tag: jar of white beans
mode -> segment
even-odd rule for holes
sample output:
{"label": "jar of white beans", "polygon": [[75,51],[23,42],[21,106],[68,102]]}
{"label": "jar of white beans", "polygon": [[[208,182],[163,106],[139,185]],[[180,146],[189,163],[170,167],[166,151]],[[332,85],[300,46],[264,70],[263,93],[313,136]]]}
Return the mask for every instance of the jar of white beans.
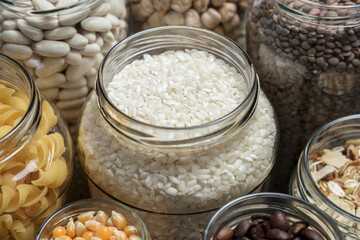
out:
{"label": "jar of white beans", "polygon": [[67,124],[54,106],[41,96],[30,75],[19,63],[0,53],[0,204],[0,235],[2,240],[34,240],[35,233],[45,218],[62,205],[65,201],[73,170],[74,149]]}
{"label": "jar of white beans", "polygon": [[32,75],[38,88],[48,99],[53,101],[68,122],[73,123],[77,121],[79,110],[84,102],[88,93],[93,87],[99,65],[107,51],[120,40],[127,36],[128,25],[126,19],[127,15],[125,0],[32,0],[28,1],[0,1],[0,48],[1,52],[20,62]]}
{"label": "jar of white beans", "polygon": [[106,56],[100,67],[95,91],[85,105],[79,126],[78,146],[81,163],[92,185],[91,194],[98,190],[102,194],[137,208],[148,227],[151,235],[155,239],[200,239],[201,232],[204,228],[211,214],[205,214],[216,209],[229,200],[256,190],[265,180],[274,164],[277,140],[277,125],[272,106],[260,89],[256,73],[246,53],[232,41],[216,33],[204,29],[181,26],[168,26],[146,30],[131,36],[116,45]]}

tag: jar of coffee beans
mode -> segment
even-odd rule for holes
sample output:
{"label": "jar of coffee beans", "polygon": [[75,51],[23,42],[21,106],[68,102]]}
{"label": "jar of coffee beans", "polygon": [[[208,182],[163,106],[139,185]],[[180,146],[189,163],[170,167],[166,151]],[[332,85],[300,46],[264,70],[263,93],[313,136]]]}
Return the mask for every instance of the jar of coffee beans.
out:
{"label": "jar of coffee beans", "polygon": [[297,196],[317,206],[334,219],[347,240],[356,240],[360,239],[360,158],[359,154],[360,146],[360,115],[356,114],[337,119],[325,125],[315,132],[306,145],[300,158],[299,163],[289,185],[289,190],[290,194]]}
{"label": "jar of coffee beans", "polygon": [[[360,19],[358,14],[360,10],[359,0],[326,0],[322,1],[310,0],[255,0],[250,8],[247,25],[247,47],[250,55],[258,72],[262,86],[274,105],[279,119],[281,136],[276,169],[290,169],[294,167],[301,150],[312,132],[326,122],[343,116],[360,112]],[[285,187],[282,183],[290,177],[290,171],[275,172],[277,181],[274,189],[283,191]]]}
{"label": "jar of coffee beans", "polygon": [[234,200],[228,203],[218,210],[209,223],[205,231],[203,240],[220,240],[243,239],[255,240],[259,239],[294,239],[299,240],[303,239],[310,240],[324,240],[326,239],[339,240],[343,239],[341,233],[335,224],[328,215],[312,205],[298,198],[292,196],[279,193],[259,193],[247,195]]}

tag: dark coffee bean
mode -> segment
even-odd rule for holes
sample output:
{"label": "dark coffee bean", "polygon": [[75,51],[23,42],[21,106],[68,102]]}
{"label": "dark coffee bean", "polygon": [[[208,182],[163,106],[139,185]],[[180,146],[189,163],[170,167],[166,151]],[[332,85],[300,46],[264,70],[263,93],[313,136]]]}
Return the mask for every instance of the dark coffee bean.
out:
{"label": "dark coffee bean", "polygon": [[353,65],[357,67],[358,66],[360,66],[360,60],[358,59],[354,59],[352,62]]}
{"label": "dark coffee bean", "polygon": [[324,45],[326,42],[325,38],[322,38],[318,40],[317,43],[319,45]]}
{"label": "dark coffee bean", "polygon": [[302,230],[300,234],[302,239],[305,240],[324,240],[324,239],[317,231],[309,229],[305,229],[303,230]]}
{"label": "dark coffee bean", "polygon": [[309,224],[303,221],[297,221],[299,222],[294,222],[290,227],[289,232],[294,235],[298,235],[302,230],[306,229],[309,225]]}
{"label": "dark coffee bean", "polygon": [[339,14],[335,11],[328,11],[326,15],[326,17],[337,17],[338,15]]}
{"label": "dark coffee bean", "polygon": [[331,49],[326,49],[323,51],[327,54],[332,54],[333,52],[333,50]]}
{"label": "dark coffee bean", "polygon": [[320,66],[322,66],[324,64],[325,60],[323,57],[320,57],[316,58],[316,64]]}
{"label": "dark coffee bean", "polygon": [[251,239],[258,239],[266,236],[265,235],[265,234],[261,226],[262,225],[256,225],[252,227],[251,227],[248,232],[247,236]]}
{"label": "dark coffee bean", "polygon": [[335,48],[335,44],[332,42],[328,42],[327,41],[326,46],[330,48]]}
{"label": "dark coffee bean", "polygon": [[275,228],[271,229],[268,233],[267,231],[266,237],[270,239],[279,240],[287,240],[291,239],[291,235],[288,233],[284,231],[277,228]]}
{"label": "dark coffee bean", "polygon": [[342,47],[342,50],[346,52],[350,51],[352,48],[350,45],[346,45]]}
{"label": "dark coffee bean", "polygon": [[336,47],[341,49],[342,48],[342,44],[338,41],[335,41],[335,45]]}
{"label": "dark coffee bean", "polygon": [[249,229],[251,225],[252,224],[248,221],[243,221],[239,223],[233,231],[234,232],[234,236],[237,237],[241,237],[245,236]]}
{"label": "dark coffee bean", "polygon": [[354,47],[359,47],[360,45],[360,40],[356,40],[356,41],[351,43],[351,46]]}
{"label": "dark coffee bean", "polygon": [[334,66],[338,64],[339,63],[339,59],[335,57],[331,57],[328,61],[330,65],[333,65]]}
{"label": "dark coffee bean", "polygon": [[346,69],[346,63],[344,62],[339,62],[336,67],[336,70],[339,72],[344,72]]}
{"label": "dark coffee bean", "polygon": [[306,56],[301,56],[300,59],[300,63],[305,65],[307,63],[308,59]]}
{"label": "dark coffee bean", "polygon": [[308,34],[309,38],[315,37],[317,34],[318,33],[311,31],[313,32],[309,32]]}
{"label": "dark coffee bean", "polygon": [[290,44],[294,46],[296,46],[300,45],[300,41],[297,39],[290,39]]}
{"label": "dark coffee bean", "polygon": [[223,228],[218,232],[218,233],[216,237],[216,240],[230,240],[232,238],[233,234],[233,232],[231,228],[227,226]]}
{"label": "dark coffee bean", "polygon": [[300,40],[305,41],[307,40],[308,36],[305,34],[300,33],[299,35],[300,39]]}
{"label": "dark coffee bean", "polygon": [[342,53],[341,52],[341,49],[337,48],[336,47],[333,51],[338,54]]}
{"label": "dark coffee bean", "polygon": [[270,224],[272,228],[278,228],[284,231],[287,231],[289,229],[290,225],[290,224],[285,215],[283,212],[277,211],[271,216],[270,220]]}
{"label": "dark coffee bean", "polygon": [[313,38],[308,38],[308,40],[307,40],[309,44],[315,44],[317,42],[317,38],[315,37],[311,37]]}
{"label": "dark coffee bean", "polygon": [[316,45],[315,48],[317,51],[324,51],[325,50],[325,46],[323,45]]}
{"label": "dark coffee bean", "polygon": [[253,214],[251,217],[252,220],[259,219],[270,220],[270,219],[272,215],[267,213],[256,213],[258,214]]}
{"label": "dark coffee bean", "polygon": [[313,56],[309,56],[308,58],[309,62],[314,63],[316,60],[317,59]]}
{"label": "dark coffee bean", "polygon": [[349,52],[344,52],[341,54],[345,57],[347,57],[351,55],[352,54],[349,50]]}

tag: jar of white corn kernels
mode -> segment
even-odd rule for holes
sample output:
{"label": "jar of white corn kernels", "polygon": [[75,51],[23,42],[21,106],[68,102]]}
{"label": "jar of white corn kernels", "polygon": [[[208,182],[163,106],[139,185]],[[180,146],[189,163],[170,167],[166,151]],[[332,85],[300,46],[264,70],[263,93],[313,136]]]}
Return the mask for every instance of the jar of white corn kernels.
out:
{"label": "jar of white corn kernels", "polygon": [[96,199],[83,199],[69,204],[61,208],[48,217],[42,225],[36,235],[35,240],[44,240],[59,239],[63,240],[72,239],[93,239],[117,239],[140,240],[147,240],[151,239],[146,226],[140,217],[132,210],[126,206],[118,202],[104,199]]}
{"label": "jar of white corn kernels", "polygon": [[90,183],[90,192],[92,196],[107,196],[134,207],[147,225],[153,239],[199,239],[212,212],[229,200],[261,189],[275,161],[277,138],[277,124],[272,106],[260,89],[255,69],[246,54],[236,43],[225,37],[205,29],[182,26],[164,26],[143,31],[129,37],[118,44],[107,54],[100,67],[95,92],[91,94],[84,108],[79,126],[78,145],[80,161]]}
{"label": "jar of white corn kernels", "polygon": [[73,173],[73,146],[67,125],[54,107],[44,98],[40,94],[34,83],[30,74],[17,62],[4,55],[0,54],[0,180],[0,235],[2,240],[28,240],[33,239],[37,229],[45,218],[62,205]]}
{"label": "jar of white corn kernels", "polygon": [[20,62],[32,75],[38,88],[49,100],[53,101],[68,122],[73,123],[77,120],[78,112],[85,100],[88,93],[93,87],[98,67],[103,57],[112,46],[127,35],[127,29],[128,25],[126,19],[127,14],[125,0],[32,0],[28,1],[0,1],[0,51]]}

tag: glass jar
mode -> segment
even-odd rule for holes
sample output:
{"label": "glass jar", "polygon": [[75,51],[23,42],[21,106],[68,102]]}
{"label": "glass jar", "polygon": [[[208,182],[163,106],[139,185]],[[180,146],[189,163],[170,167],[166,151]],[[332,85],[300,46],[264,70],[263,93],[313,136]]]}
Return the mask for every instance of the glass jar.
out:
{"label": "glass jar", "polygon": [[[131,36],[114,47],[105,58],[100,68],[95,91],[90,97],[84,108],[79,126],[78,147],[81,163],[89,179],[103,191],[124,203],[144,211],[162,214],[192,214],[214,210],[229,200],[253,191],[265,180],[274,163],[277,139],[277,124],[271,105],[260,89],[256,73],[247,54],[232,41],[218,34],[204,29],[181,26],[170,26],[150,29]],[[243,77],[245,99],[231,112],[214,121],[190,127],[166,127],[145,123],[132,118],[115,107],[106,90],[115,75],[131,63],[142,58],[146,54],[155,55],[173,50],[184,50],[193,49],[205,51],[222,60]],[[203,227],[193,224],[188,226],[178,217],[175,222],[164,225],[165,229],[158,229],[151,226],[157,223],[143,217],[153,238],[166,239],[191,235],[186,229],[190,229],[198,234]]]}
{"label": "glass jar", "polygon": [[[360,215],[355,215],[348,212],[341,208],[327,197],[321,190],[315,181],[310,170],[309,163],[314,157],[321,155],[324,151],[324,149],[331,149],[344,144],[348,140],[360,138],[359,124],[360,122],[360,115],[352,115],[335,120],[323,126],[312,135],[305,147],[304,150],[299,159],[298,165],[294,172],[289,185],[289,193],[299,197],[315,205],[332,217],[339,227],[344,233],[347,239],[360,239]],[[356,176],[360,176],[358,172]],[[357,214],[360,213],[359,209]]]}
{"label": "glass jar", "polygon": [[134,22],[134,27],[135,31],[139,31],[155,27],[171,25],[183,25],[196,27],[200,27],[211,30],[229,37],[238,43],[243,45],[245,38],[245,23],[244,19],[245,11],[248,5],[249,0],[210,0],[183,0],[179,1],[163,0],[130,0],[131,16]]}
{"label": "glass jar", "polygon": [[216,236],[223,227],[228,226],[232,228],[237,226],[242,221],[250,221],[252,215],[259,213],[267,213],[272,214],[278,211],[283,212],[291,224],[292,223],[298,221],[304,221],[309,223],[309,228],[317,231],[322,235],[324,239],[341,240],[343,239],[342,235],[335,223],[334,223],[330,217],[319,209],[308,203],[300,199],[289,195],[277,193],[258,193],[256,194],[251,194],[234,200],[224,205],[221,209],[217,211],[208,224],[205,231],[204,240],[216,239]]}
{"label": "glass jar", "polygon": [[142,240],[147,240],[151,239],[148,233],[147,228],[141,218],[128,207],[118,202],[110,200],[102,199],[84,199],[68,204],[59,209],[46,219],[40,228],[36,235],[35,240],[52,240],[52,232],[56,226],[63,226],[65,227],[69,220],[69,218],[75,218],[81,214],[91,211],[95,211],[95,213],[99,211],[105,212],[108,216],[112,216],[112,211],[115,211],[121,214],[125,217],[127,221],[127,225],[131,225],[137,228],[139,236]]}
{"label": "glass jar", "polygon": [[277,164],[274,168],[280,170],[274,172],[275,190],[286,191],[284,182],[288,182],[290,171],[283,171],[279,169],[294,169],[297,159],[308,138],[317,128],[329,121],[346,115],[358,113],[360,109],[360,24],[360,19],[357,13],[360,11],[360,5],[353,1],[344,2],[336,0],[319,1],[315,0],[308,1],[278,0],[254,0],[249,11],[247,25],[247,50],[257,70],[264,91],[274,105],[279,121],[281,137]]}
{"label": "glass jar", "polygon": [[0,156],[0,233],[1,239],[8,240],[12,239],[21,240],[29,240],[33,238],[37,229],[45,218],[63,204],[73,171],[73,146],[68,127],[56,109],[45,99],[39,93],[29,73],[15,61],[0,53]]}
{"label": "glass jar", "polygon": [[53,101],[69,123],[76,123],[81,106],[85,102],[88,92],[93,88],[98,68],[105,54],[119,41],[127,36],[127,15],[125,0],[106,0],[38,1],[33,0],[29,1],[0,1],[0,51],[20,62],[32,75],[38,88],[44,96]]}

